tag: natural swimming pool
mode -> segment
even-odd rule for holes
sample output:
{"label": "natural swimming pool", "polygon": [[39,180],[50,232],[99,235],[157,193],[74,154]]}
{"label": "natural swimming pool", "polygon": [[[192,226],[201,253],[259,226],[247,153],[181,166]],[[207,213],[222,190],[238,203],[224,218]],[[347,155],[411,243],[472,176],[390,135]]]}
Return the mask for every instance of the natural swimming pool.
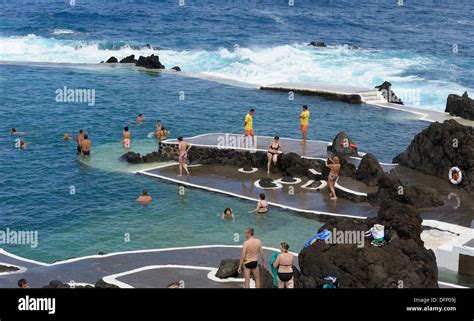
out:
{"label": "natural swimming pool", "polygon": [[[247,213],[255,204],[219,195],[191,189],[181,196],[176,186],[122,172],[108,159],[92,159],[89,167],[76,161],[75,143],[66,143],[61,139],[64,132],[75,135],[79,127],[90,133],[94,149],[119,154],[122,128],[126,125],[131,126],[133,147],[152,151],[157,143],[146,139],[147,133],[152,131],[156,120],[161,119],[166,127],[172,131],[171,137],[188,136],[210,132],[241,132],[243,117],[250,107],[257,108],[254,124],[257,134],[299,138],[298,117],[302,104],[309,104],[311,112],[309,138],[330,141],[339,131],[344,130],[357,142],[361,150],[374,153],[381,161],[390,162],[393,156],[405,148],[416,133],[426,127],[428,123],[416,120],[410,114],[360,105],[353,105],[306,96],[297,96],[291,101],[285,93],[266,92],[166,74],[150,74],[130,70],[57,68],[0,65],[2,77],[0,113],[4,121],[0,125],[2,163],[1,170],[2,182],[0,226],[18,230],[37,230],[39,235],[39,247],[5,245],[5,249],[19,255],[47,262],[70,257],[123,250],[208,244],[234,244],[241,241],[243,229],[252,225],[266,246],[277,246],[280,241],[287,241],[294,251],[299,251],[306,240],[321,226],[320,222],[275,209],[263,217]],[[55,101],[55,90],[65,86],[72,88],[95,88],[95,106],[89,106],[85,103],[59,103]],[[33,133],[24,137],[32,144],[24,151],[14,148],[14,138],[8,135],[11,127]],[[145,187],[155,199],[153,204],[144,208],[134,202],[135,198]],[[231,207],[238,216],[235,222],[222,221],[217,215],[226,207]],[[134,123],[138,113],[143,113],[146,119],[140,128]],[[71,185],[76,193],[71,195]]]}

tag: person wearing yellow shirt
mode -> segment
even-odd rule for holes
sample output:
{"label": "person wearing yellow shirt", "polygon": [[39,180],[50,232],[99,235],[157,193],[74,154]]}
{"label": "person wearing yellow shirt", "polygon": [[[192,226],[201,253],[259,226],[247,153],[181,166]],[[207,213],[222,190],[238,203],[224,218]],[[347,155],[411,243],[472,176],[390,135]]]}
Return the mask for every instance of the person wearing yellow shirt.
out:
{"label": "person wearing yellow shirt", "polygon": [[252,142],[252,146],[256,145],[255,144],[254,132],[253,127],[253,114],[255,113],[255,109],[250,109],[250,111],[246,114],[244,124],[244,146],[246,146],[246,140],[248,136],[251,136]]}
{"label": "person wearing yellow shirt", "polygon": [[303,105],[303,110],[300,115],[300,126],[302,134],[302,140],[301,144],[304,145],[306,144],[307,130],[309,121],[310,113],[308,110],[308,106],[307,105]]}

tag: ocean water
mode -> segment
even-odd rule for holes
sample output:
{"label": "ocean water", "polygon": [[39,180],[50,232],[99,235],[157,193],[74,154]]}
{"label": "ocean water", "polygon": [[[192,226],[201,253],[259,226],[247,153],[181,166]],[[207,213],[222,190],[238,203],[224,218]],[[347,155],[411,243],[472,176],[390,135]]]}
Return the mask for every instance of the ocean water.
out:
{"label": "ocean water", "polygon": [[[472,4],[467,1],[444,1],[442,5],[434,1],[406,2],[401,8],[393,1],[297,1],[294,7],[271,1],[186,1],[182,7],[175,1],[77,1],[74,7],[63,1],[0,1],[0,61],[23,61],[24,65],[0,64],[0,192],[0,227],[18,230],[39,231],[39,248],[8,245],[2,246],[13,253],[46,262],[100,252],[211,244],[235,244],[241,242],[243,229],[252,225],[266,246],[275,246],[286,240],[294,251],[299,251],[307,238],[313,235],[322,223],[277,209],[264,216],[248,214],[255,204],[216,194],[190,189],[180,196],[177,186],[132,174],[133,168],[119,161],[122,127],[129,124],[132,132],[132,150],[146,152],[156,150],[156,141],[146,138],[158,118],[172,131],[171,137],[196,135],[211,132],[241,132],[243,116],[251,106],[257,109],[254,122],[257,134],[299,138],[298,117],[302,104],[309,104],[312,114],[308,138],[329,141],[342,129],[356,141],[362,151],[374,153],[381,161],[388,162],[408,145],[415,134],[429,125],[410,114],[362,105],[353,105],[305,96],[289,100],[286,93],[269,92],[170,74],[160,74],[106,66],[58,65],[51,67],[33,66],[27,62],[95,63],[114,55],[120,58],[132,53],[146,55],[155,52],[167,67],[177,65],[199,77],[214,76],[256,85],[287,81],[372,86],[388,79],[398,88],[420,89],[421,108],[442,110],[447,94],[474,87],[473,58]],[[75,134],[80,127],[85,129],[94,141],[91,161],[79,162],[75,153],[75,144],[62,141],[63,133]],[[65,87],[95,89],[95,105],[55,102],[56,90]],[[32,144],[24,151],[15,148],[15,138],[8,135],[11,127],[32,133],[21,137]],[[152,205],[144,208],[133,201],[145,187],[155,199]],[[232,207],[237,215],[236,222],[221,221],[217,215],[226,207]],[[324,40],[332,46],[325,49],[309,48],[303,44],[313,40]],[[144,44],[163,47],[168,50],[133,49]],[[139,112],[147,118],[142,126],[137,126],[134,121]],[[453,43],[460,44],[456,55],[451,51]],[[130,242],[125,242],[125,233],[130,234]]]}
{"label": "ocean water", "polygon": [[[167,67],[178,65],[184,70],[203,76],[211,75],[258,85],[266,85],[278,82],[303,82],[361,86],[370,88],[387,80],[391,82],[396,93],[409,105],[443,111],[448,94],[474,90],[474,24],[473,20],[474,4],[469,0],[434,0],[404,1],[400,7],[397,0],[345,0],[295,1],[292,7],[285,1],[264,0],[224,1],[186,0],[181,7],[178,1],[80,1],[72,6],[66,1],[1,1],[0,48],[0,60],[97,63],[114,55],[120,59],[132,53],[139,55],[158,54]],[[329,48],[319,49],[306,46],[309,41],[324,41],[329,44]],[[137,50],[132,48],[146,44],[167,49],[160,51],[149,49]]]}

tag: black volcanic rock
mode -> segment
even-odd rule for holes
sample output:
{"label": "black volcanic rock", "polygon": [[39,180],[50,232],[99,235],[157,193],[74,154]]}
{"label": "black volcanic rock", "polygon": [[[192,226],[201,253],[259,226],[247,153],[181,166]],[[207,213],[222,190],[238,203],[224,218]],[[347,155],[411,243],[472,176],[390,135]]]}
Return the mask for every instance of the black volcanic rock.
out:
{"label": "black volcanic rock", "polygon": [[114,56],[110,57],[106,62],[107,63],[118,63],[117,57],[116,59]]}
{"label": "black volcanic rock", "polygon": [[181,68],[179,66],[175,66],[170,69],[177,71],[181,71]]}
{"label": "black volcanic rock", "polygon": [[420,133],[416,135],[406,150],[394,158],[393,162],[419,171],[423,173],[436,176],[440,178],[448,180],[449,169],[455,166],[461,169],[462,173],[462,181],[459,186],[468,191],[474,191],[474,128],[462,125],[453,120],[448,120],[441,123],[435,122]]}
{"label": "black volcanic rock", "polygon": [[[328,150],[332,152],[335,155],[342,159],[342,158],[346,158],[350,156],[358,156],[358,153],[357,148],[350,146],[355,144],[354,143],[350,137],[344,132],[339,132],[336,136],[333,141],[331,146],[328,146]],[[344,145],[344,142],[347,138],[348,146]]]}
{"label": "black volcanic rock", "polygon": [[103,279],[100,279],[96,282],[95,287],[96,288],[104,288],[108,289],[113,288],[120,288],[116,285],[110,284],[105,282]]}
{"label": "black volcanic rock", "polygon": [[259,185],[264,188],[272,188],[277,186],[272,179],[268,178],[263,178],[259,180]]}
{"label": "black volcanic rock", "polygon": [[326,228],[333,232],[333,227],[338,231],[367,231],[375,223],[384,225],[388,243],[382,247],[375,247],[370,244],[370,239],[365,239],[365,245],[359,248],[356,244],[330,244],[323,242],[315,243],[301,251],[298,258],[301,271],[294,282],[300,287],[319,287],[324,277],[328,275],[332,275],[337,277],[342,288],[396,288],[401,286],[405,288],[437,288],[438,269],[433,251],[425,248],[420,236],[422,231],[421,224],[422,220],[417,209],[412,206],[389,200],[381,206],[377,217],[363,221],[350,219],[335,219],[326,223],[320,230]]}
{"label": "black volcanic rock", "polygon": [[281,180],[283,182],[289,183],[293,183],[296,182],[296,179],[290,176],[283,176]]}
{"label": "black volcanic rock", "polygon": [[230,277],[242,277],[242,275],[239,275],[238,270],[239,265],[240,261],[239,259],[222,259],[220,263],[218,270],[215,275],[217,277],[222,279]]}
{"label": "black volcanic rock", "polygon": [[152,69],[163,69],[166,67],[160,63],[162,62],[159,61],[159,57],[152,54],[153,55],[147,56],[149,57],[140,56],[137,62],[136,61],[136,66],[145,67],[143,68]]}
{"label": "black volcanic rock", "polygon": [[449,115],[458,116],[470,120],[474,120],[474,100],[468,97],[468,92],[463,92],[465,93],[461,96],[454,94],[450,94],[447,99],[446,107],[445,112],[451,113]]}
{"label": "black volcanic rock", "polygon": [[379,178],[384,172],[377,159],[373,154],[369,153],[364,155],[355,174],[355,179],[363,182],[369,186],[376,186]]}
{"label": "black volcanic rock", "polygon": [[19,271],[20,269],[16,267],[12,266],[0,265],[0,273],[11,272]]}
{"label": "black volcanic rock", "polygon": [[374,87],[383,93],[382,94],[387,101],[388,102],[398,104],[404,105],[401,99],[397,97],[395,93],[393,92],[391,88],[392,84],[390,82],[386,81],[384,81],[381,85],[377,86]]}
{"label": "black volcanic rock", "polygon": [[368,193],[367,200],[373,205],[381,205],[388,200],[394,200],[405,204],[409,204],[417,208],[422,208],[442,206],[444,203],[441,196],[436,189],[420,185],[409,184],[399,176],[394,174],[387,174],[383,173],[380,177],[377,183],[379,187],[376,193]]}
{"label": "black volcanic rock", "polygon": [[121,156],[121,159],[129,163],[136,164],[142,163],[143,161],[140,155],[140,153],[136,153],[131,151]]}
{"label": "black volcanic rock", "polygon": [[134,54],[131,55],[126,57],[120,60],[120,63],[136,63],[137,61]]}
{"label": "black volcanic rock", "polygon": [[323,42],[317,42],[313,41],[309,43],[308,46],[321,47],[327,47],[327,45]]}

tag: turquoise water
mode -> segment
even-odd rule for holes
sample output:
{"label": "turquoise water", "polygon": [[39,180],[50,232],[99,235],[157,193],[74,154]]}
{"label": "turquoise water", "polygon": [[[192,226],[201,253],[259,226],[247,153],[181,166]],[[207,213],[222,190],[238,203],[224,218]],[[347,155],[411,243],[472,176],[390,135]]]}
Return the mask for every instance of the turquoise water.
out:
{"label": "turquoise water", "polygon": [[[413,120],[411,115],[394,111],[327,101],[314,97],[296,97],[294,101],[289,101],[286,94],[234,87],[211,82],[165,74],[159,75],[126,70],[90,70],[1,65],[2,83],[2,102],[0,110],[3,121],[0,125],[1,139],[0,148],[3,161],[1,168],[1,205],[0,226],[16,229],[37,230],[40,236],[39,247],[34,249],[23,246],[4,246],[16,254],[43,261],[51,261],[76,256],[123,250],[208,244],[234,244],[234,233],[241,233],[246,226],[253,226],[266,245],[275,246],[283,240],[289,242],[293,250],[298,251],[309,237],[321,226],[320,222],[275,209],[261,218],[246,212],[255,204],[215,194],[189,189],[184,197],[178,194],[176,186],[131,174],[129,166],[116,160],[124,152],[120,144],[123,125],[131,125],[133,150],[143,152],[156,150],[158,144],[152,139],[147,139],[147,134],[153,130],[155,120],[160,119],[172,132],[171,137],[186,136],[218,131],[241,132],[243,116],[249,107],[256,107],[255,127],[258,134],[298,137],[298,117],[301,105],[306,102],[312,107],[311,138],[330,140],[341,130],[347,130],[359,144],[362,150],[374,152],[381,160],[388,161],[407,145],[414,135],[429,123]],[[74,135],[79,128],[84,128],[91,136],[93,143],[92,159],[86,165],[77,161],[74,143],[66,143],[61,139],[64,132]],[[55,102],[55,90],[64,86],[71,88],[96,88],[96,105],[82,104]],[[33,132],[23,137],[32,143],[27,150],[14,149],[14,138],[8,135],[10,127]],[[156,198],[152,205],[145,208],[133,202],[144,187]],[[216,216],[226,207],[233,207],[238,216],[236,222],[224,222]],[[140,128],[134,123],[137,113],[144,113],[146,120]],[[124,233],[130,233],[131,243],[124,242]],[[179,91],[185,91],[185,100],[179,100]],[[75,188],[75,195],[69,195],[71,185]]]}

